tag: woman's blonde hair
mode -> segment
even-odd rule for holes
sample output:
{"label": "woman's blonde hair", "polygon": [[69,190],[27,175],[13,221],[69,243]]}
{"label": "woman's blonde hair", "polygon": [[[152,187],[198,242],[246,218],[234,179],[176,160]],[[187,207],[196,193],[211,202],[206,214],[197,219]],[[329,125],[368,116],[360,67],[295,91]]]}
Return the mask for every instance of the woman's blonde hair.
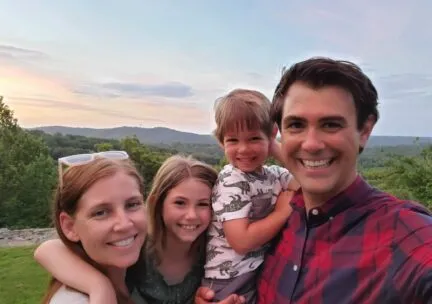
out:
{"label": "woman's blonde hair", "polygon": [[[101,266],[95,262],[87,255],[80,242],[73,242],[68,239],[61,228],[60,221],[60,214],[64,212],[73,217],[77,210],[79,201],[86,191],[97,182],[102,179],[113,176],[119,172],[123,172],[134,178],[139,186],[141,193],[144,193],[143,179],[131,162],[127,160],[116,160],[104,158],[98,158],[87,164],[70,167],[59,177],[59,181],[55,195],[53,209],[53,220],[58,236],[69,249],[88,263],[103,273],[105,273]],[[48,303],[54,294],[63,285],[52,276],[48,289],[44,298],[43,303]],[[118,303],[130,303],[128,297],[116,289],[117,299]]]}
{"label": "woman's blonde hair", "polygon": [[[172,189],[188,178],[195,178],[212,188],[217,180],[217,171],[211,166],[190,157],[176,155],[167,159],[161,166],[154,177],[151,189],[147,199],[148,221],[148,239],[147,254],[153,254],[157,262],[160,262],[160,257],[165,245],[166,235],[166,229],[163,218],[163,208],[164,202],[169,192]],[[198,250],[205,249],[206,236],[203,232],[192,245],[194,247],[198,246]]]}

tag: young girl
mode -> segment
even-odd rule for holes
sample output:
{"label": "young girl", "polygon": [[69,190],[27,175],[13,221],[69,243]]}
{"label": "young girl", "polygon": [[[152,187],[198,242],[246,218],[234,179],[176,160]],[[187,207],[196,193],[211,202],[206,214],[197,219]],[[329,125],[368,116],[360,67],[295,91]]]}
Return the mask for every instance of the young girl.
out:
{"label": "young girl", "polygon": [[[148,236],[138,263],[129,269],[126,275],[126,280],[134,302],[138,304],[145,303],[193,303],[193,298],[203,276],[203,267],[205,260],[205,232],[211,220],[210,194],[217,178],[217,172],[210,166],[195,160],[178,156],[173,156],[165,161],[156,174],[147,200],[148,218]],[[76,289],[88,294],[92,303],[115,303],[112,290],[111,284],[102,273],[79,258],[57,239],[41,244],[35,253],[36,260],[59,280]]]}
{"label": "young girl", "polygon": [[[58,186],[54,202],[54,220],[57,233],[65,246],[72,252],[104,274],[115,287],[115,297],[118,303],[131,303],[125,282],[126,269],[137,262],[146,235],[147,225],[143,201],[143,186],[142,179],[135,168],[127,159],[127,153],[119,151],[98,153],[98,159],[95,154],[73,155],[59,160],[60,173]],[[43,302],[52,304],[65,303],[83,304],[89,302],[88,296],[69,287],[52,278]],[[63,164],[69,165],[63,175]]]}

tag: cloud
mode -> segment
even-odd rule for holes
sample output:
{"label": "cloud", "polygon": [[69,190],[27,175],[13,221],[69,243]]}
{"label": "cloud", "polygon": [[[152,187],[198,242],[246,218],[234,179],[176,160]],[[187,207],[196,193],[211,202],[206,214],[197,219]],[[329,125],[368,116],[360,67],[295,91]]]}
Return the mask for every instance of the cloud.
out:
{"label": "cloud", "polygon": [[159,123],[164,121],[155,118],[138,115],[133,115],[125,113],[121,111],[112,110],[104,108],[96,107],[86,104],[82,104],[72,102],[41,98],[17,97],[9,97],[9,99],[15,101],[15,103],[25,106],[34,107],[46,107],[52,109],[56,109],[64,111],[69,111],[74,110],[79,111],[92,112],[112,118],[114,117],[117,119],[119,118],[131,120],[141,121],[146,120],[144,121]]}
{"label": "cloud", "polygon": [[432,7],[429,1],[422,0],[415,3],[406,1],[376,1],[368,0],[360,1],[326,0],[310,2],[297,7],[293,10],[282,10],[274,13],[278,20],[286,25],[286,23],[299,31],[312,47],[318,48],[349,55],[353,57],[359,57],[367,61],[373,61],[374,66],[385,66],[389,68],[395,68],[394,61],[398,59],[398,70],[402,67],[409,69],[417,59],[419,55],[424,60],[429,58],[431,47],[427,42],[432,38],[432,32],[428,29],[432,27],[431,19],[428,13]]}
{"label": "cloud", "polygon": [[0,58],[7,59],[7,60],[30,61],[35,61],[46,60],[50,58],[51,57],[47,54],[39,51],[29,49],[21,48],[13,46],[7,45],[0,45]]}
{"label": "cloud", "polygon": [[147,97],[151,96],[156,97],[179,98],[184,98],[193,96],[194,94],[192,87],[178,82],[168,82],[160,84],[148,84],[129,82],[108,82],[104,83],[89,83],[81,85],[74,89],[75,93],[94,96],[110,98],[124,97],[125,98],[134,98],[132,99]]}
{"label": "cloud", "polygon": [[379,77],[375,82],[381,98],[380,99],[412,103],[415,102],[430,102],[432,99],[432,74],[420,73],[403,73],[399,74],[395,74]]}

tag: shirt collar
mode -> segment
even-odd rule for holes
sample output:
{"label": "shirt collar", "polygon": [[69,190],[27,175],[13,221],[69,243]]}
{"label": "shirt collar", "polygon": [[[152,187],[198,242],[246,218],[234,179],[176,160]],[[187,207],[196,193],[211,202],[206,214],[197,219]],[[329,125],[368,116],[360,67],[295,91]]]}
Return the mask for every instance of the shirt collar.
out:
{"label": "shirt collar", "polygon": [[[361,204],[365,204],[367,196],[374,190],[359,174],[352,184],[347,187],[346,189],[330,199],[320,207],[309,210],[308,218],[308,222],[311,221],[319,225],[323,223],[349,208]],[[301,188],[294,194],[291,204],[295,210],[305,212],[305,205]]]}

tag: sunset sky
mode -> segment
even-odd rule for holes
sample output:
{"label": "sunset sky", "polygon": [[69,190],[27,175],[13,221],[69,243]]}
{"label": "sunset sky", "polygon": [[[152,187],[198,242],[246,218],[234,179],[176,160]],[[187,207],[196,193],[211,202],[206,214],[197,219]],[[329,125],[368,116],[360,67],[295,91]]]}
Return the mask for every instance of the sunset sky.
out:
{"label": "sunset sky", "polygon": [[358,1],[336,0],[321,1],[237,0],[202,1],[88,0],[61,1],[47,0],[0,0],[0,91],[23,127],[54,125],[89,127],[139,126],[144,127],[162,126],[198,133],[210,133],[213,128],[213,101],[232,88],[242,87],[262,90],[270,99],[282,68],[312,56],[327,56],[355,61],[371,77],[379,90],[381,118],[374,132],[375,135],[399,135],[432,136],[432,1]]}

